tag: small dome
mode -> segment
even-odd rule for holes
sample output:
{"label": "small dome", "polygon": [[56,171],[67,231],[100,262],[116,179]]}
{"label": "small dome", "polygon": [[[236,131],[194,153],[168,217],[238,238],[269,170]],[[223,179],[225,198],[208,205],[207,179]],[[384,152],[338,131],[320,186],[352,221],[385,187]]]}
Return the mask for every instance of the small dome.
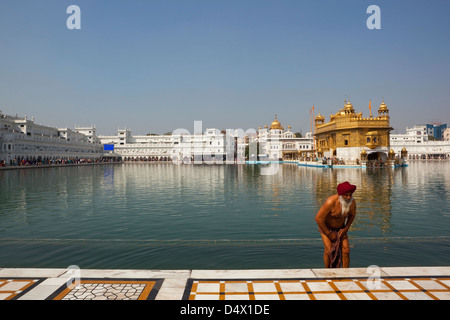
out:
{"label": "small dome", "polygon": [[379,110],[387,110],[388,109],[385,103],[383,102],[385,101],[383,101],[379,108]]}
{"label": "small dome", "polygon": [[277,119],[277,115],[275,115],[275,119],[271,124],[270,129],[273,130],[271,129],[276,129],[283,130],[283,127],[282,127],[280,122]]}
{"label": "small dome", "polygon": [[353,107],[350,101],[347,101],[349,102],[345,105],[345,109],[348,110],[353,110]]}

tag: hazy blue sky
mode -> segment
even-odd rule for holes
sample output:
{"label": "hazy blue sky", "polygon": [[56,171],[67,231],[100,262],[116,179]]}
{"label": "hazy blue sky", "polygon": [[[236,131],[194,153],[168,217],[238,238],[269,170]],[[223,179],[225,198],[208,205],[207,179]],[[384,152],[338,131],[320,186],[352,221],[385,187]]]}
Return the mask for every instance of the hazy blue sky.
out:
{"label": "hazy blue sky", "polygon": [[[222,129],[248,129],[271,124],[275,114],[285,127],[291,125],[294,131],[309,132],[309,111],[312,106],[327,117],[341,108],[348,96],[357,112],[369,115],[369,99],[375,114],[383,97],[390,110],[391,124],[399,134],[408,126],[433,121],[450,122],[450,0],[419,1],[311,0],[132,0],[128,1],[84,0],[54,0],[48,1],[0,0],[0,110],[7,114],[34,117],[36,123],[57,127],[73,127],[94,124],[99,135],[115,134],[118,128],[129,128],[133,134],[164,133],[181,127],[193,132],[194,120],[202,120],[204,129],[211,127]],[[66,27],[67,7],[73,4],[81,7],[81,30],[70,30]],[[374,4],[381,8],[381,30],[369,30],[366,26],[368,6]]]}

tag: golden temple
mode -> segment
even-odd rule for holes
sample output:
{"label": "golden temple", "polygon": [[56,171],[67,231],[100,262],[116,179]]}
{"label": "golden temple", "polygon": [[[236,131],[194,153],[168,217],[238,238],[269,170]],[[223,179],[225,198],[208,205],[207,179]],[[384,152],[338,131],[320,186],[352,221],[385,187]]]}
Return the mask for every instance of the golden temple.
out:
{"label": "golden temple", "polygon": [[390,139],[390,131],[394,129],[390,125],[389,110],[383,99],[378,109],[378,116],[363,117],[361,113],[356,113],[350,101],[345,101],[344,107],[334,114],[330,116],[330,122],[325,122],[324,116],[319,113],[314,119],[314,137],[315,147],[318,157],[337,158],[349,163],[357,163],[361,160],[373,160],[386,161],[389,155]]}

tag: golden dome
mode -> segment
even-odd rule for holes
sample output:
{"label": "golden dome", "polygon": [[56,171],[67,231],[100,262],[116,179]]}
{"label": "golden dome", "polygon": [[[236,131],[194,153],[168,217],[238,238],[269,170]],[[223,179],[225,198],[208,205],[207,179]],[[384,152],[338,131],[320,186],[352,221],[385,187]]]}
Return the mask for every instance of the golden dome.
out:
{"label": "golden dome", "polygon": [[282,127],[280,122],[277,119],[277,115],[275,115],[275,120],[271,123],[270,130],[275,129],[283,130],[283,127]]}
{"label": "golden dome", "polygon": [[350,110],[354,109],[353,108],[352,104],[351,104],[349,100],[348,102],[345,106],[345,109]]}
{"label": "golden dome", "polygon": [[323,116],[319,113],[316,117],[315,119],[318,120],[324,120],[324,116]]}
{"label": "golden dome", "polygon": [[382,103],[379,108],[381,110],[387,110],[387,107],[385,103],[384,102],[383,100]]}

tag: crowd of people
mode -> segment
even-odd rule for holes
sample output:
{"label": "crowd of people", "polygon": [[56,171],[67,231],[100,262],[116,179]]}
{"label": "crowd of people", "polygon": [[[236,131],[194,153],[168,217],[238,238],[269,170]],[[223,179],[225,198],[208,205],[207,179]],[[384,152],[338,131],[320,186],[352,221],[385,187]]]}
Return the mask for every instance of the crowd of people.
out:
{"label": "crowd of people", "polygon": [[109,158],[105,157],[101,158],[55,158],[57,159],[51,158],[43,158],[39,157],[37,158],[29,158],[13,159],[7,164],[4,160],[0,160],[0,167],[4,167],[9,166],[13,167],[28,166],[40,166],[63,165],[86,164],[100,163],[119,162],[123,161],[119,158]]}
{"label": "crowd of people", "polygon": [[410,154],[409,159],[414,160],[443,160],[450,159],[450,155],[444,154],[423,154],[421,155],[411,155]]}
{"label": "crowd of people", "polygon": [[135,162],[143,162],[160,161],[171,161],[173,160],[169,157],[164,157],[160,156],[162,157],[124,157],[123,159],[124,161]]}

